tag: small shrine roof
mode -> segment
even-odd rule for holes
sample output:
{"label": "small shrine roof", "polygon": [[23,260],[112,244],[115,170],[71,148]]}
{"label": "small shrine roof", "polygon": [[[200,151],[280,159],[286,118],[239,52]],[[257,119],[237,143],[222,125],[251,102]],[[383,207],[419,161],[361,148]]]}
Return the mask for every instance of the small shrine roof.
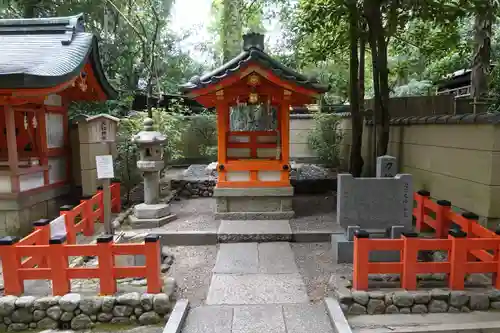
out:
{"label": "small shrine roof", "polygon": [[309,77],[299,73],[294,70],[283,65],[264,52],[264,36],[256,33],[251,33],[244,36],[243,51],[237,56],[220,67],[202,76],[195,76],[187,83],[180,86],[180,90],[185,93],[211,85],[216,84],[232,74],[239,71],[251,63],[259,65],[275,74],[281,79],[295,84],[302,87],[313,90],[319,93],[325,93],[330,89],[329,85],[322,85],[317,79]]}
{"label": "small shrine roof", "polygon": [[109,99],[115,98],[117,93],[109,83],[106,78],[100,62],[97,38],[92,34],[84,31],[83,13],[75,16],[51,18],[19,19],[0,19],[0,80],[0,89],[37,89],[50,88],[64,83],[80,74],[86,63],[90,62],[95,76],[103,91]]}

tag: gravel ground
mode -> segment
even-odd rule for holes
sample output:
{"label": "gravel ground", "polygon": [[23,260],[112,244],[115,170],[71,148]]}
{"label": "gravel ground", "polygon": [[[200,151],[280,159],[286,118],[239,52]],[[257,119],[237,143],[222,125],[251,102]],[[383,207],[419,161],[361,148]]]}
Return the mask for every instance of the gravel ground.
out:
{"label": "gravel ground", "polygon": [[174,263],[170,269],[169,274],[175,278],[178,284],[177,299],[186,298],[190,300],[190,307],[196,307],[202,305],[206,298],[212,275],[212,270],[215,265],[217,250],[217,246],[187,246],[165,247],[169,252],[173,254],[175,258]]}
{"label": "gravel ground", "polygon": [[157,325],[133,327],[127,328],[126,326],[114,325],[106,325],[104,326],[99,326],[93,329],[89,330],[74,331],[72,330],[47,330],[39,331],[39,333],[71,333],[75,332],[82,333],[91,333],[89,332],[98,333],[112,332],[135,333],[159,333],[163,332],[163,325]]}
{"label": "gravel ground", "polygon": [[193,198],[188,200],[173,201],[171,204],[171,211],[177,215],[177,219],[163,226],[163,230],[170,230],[174,231],[185,230],[208,231],[217,231],[220,221],[216,221],[214,218],[214,211],[215,199],[211,198]]}
{"label": "gravel ground", "polygon": [[307,292],[311,301],[320,301],[331,294],[331,290],[329,290],[328,285],[329,280],[332,274],[343,276],[352,276],[352,265],[342,264],[337,264],[333,263],[332,258],[329,252],[331,247],[331,243],[291,243],[291,248],[294,253],[296,263],[307,287]]}
{"label": "gravel ground", "polygon": [[326,195],[301,195],[293,197],[293,207],[297,216],[289,221],[293,232],[294,231],[309,231],[326,230],[333,233],[338,232],[343,232],[343,230],[336,222],[336,213],[335,209],[336,205],[336,197],[334,192]]}

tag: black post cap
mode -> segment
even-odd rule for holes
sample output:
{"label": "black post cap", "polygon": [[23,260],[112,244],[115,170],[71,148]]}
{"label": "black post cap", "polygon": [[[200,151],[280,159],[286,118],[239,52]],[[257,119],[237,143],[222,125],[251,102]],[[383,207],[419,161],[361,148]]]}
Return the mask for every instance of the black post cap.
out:
{"label": "black post cap", "polygon": [[66,235],[56,235],[49,240],[49,244],[63,244],[66,240],[67,239]]}
{"label": "black post cap", "polygon": [[417,193],[422,196],[430,197],[428,196],[430,196],[430,192],[426,190],[419,190]]}
{"label": "black post cap", "polygon": [[109,234],[105,234],[98,236],[98,238],[96,240],[97,243],[109,243],[113,241],[113,235]]}
{"label": "black post cap", "polygon": [[289,170],[289,165],[283,165],[282,169],[286,171],[287,170]]}
{"label": "black post cap", "polygon": [[61,206],[59,210],[62,211],[70,211],[75,207],[72,205],[64,205],[62,206]]}
{"label": "black post cap", "polygon": [[467,233],[461,230],[458,230],[454,229],[449,231],[449,235],[456,238],[465,238],[467,237]]}
{"label": "black post cap", "polygon": [[103,186],[98,186],[97,189],[97,191],[102,191],[103,190]]}
{"label": "black post cap", "polygon": [[7,236],[0,238],[0,245],[12,245],[16,243],[20,240],[20,238],[16,236]]}
{"label": "black post cap", "polygon": [[224,164],[223,166],[222,164],[218,166],[219,170],[224,170],[225,166],[224,168]]}
{"label": "black post cap", "polygon": [[407,238],[417,238],[419,236],[417,232],[409,231],[405,232],[400,233],[403,234],[401,235]]}
{"label": "black post cap", "polygon": [[478,220],[479,218],[479,216],[471,212],[465,212],[461,214],[463,215],[462,216],[467,219],[474,220]]}
{"label": "black post cap", "polygon": [[370,235],[369,232],[368,232],[364,230],[357,230],[355,231],[354,232],[354,237],[361,238],[369,238]]}
{"label": "black post cap", "polygon": [[33,225],[36,227],[46,226],[46,225],[50,224],[51,220],[47,219],[40,219],[38,220],[33,222]]}
{"label": "black post cap", "polygon": [[159,235],[155,234],[150,234],[146,235],[144,239],[145,243],[151,243],[158,242],[160,238],[159,239]]}
{"label": "black post cap", "polygon": [[441,206],[450,207],[451,207],[451,202],[447,200],[437,200],[437,202],[436,203]]}
{"label": "black post cap", "polygon": [[495,231],[495,234],[498,235],[500,235],[500,225],[498,226],[497,227]]}

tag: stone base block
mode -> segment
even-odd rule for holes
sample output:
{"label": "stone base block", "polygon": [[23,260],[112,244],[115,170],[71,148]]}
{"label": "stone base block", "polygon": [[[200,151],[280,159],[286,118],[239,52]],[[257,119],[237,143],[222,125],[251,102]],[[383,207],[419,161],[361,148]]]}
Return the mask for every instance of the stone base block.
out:
{"label": "stone base block", "polygon": [[258,220],[269,219],[273,220],[280,219],[289,219],[293,217],[294,213],[292,205],[293,190],[290,186],[285,188],[253,188],[249,189],[229,188],[216,189],[214,193],[216,200],[215,214],[217,219],[238,220]]}
{"label": "stone base block", "polygon": [[148,204],[142,203],[134,206],[134,215],[139,219],[158,219],[170,215],[170,206],[167,204]]}
{"label": "stone base block", "polygon": [[132,228],[133,229],[144,229],[155,228],[160,227],[171,221],[175,220],[177,217],[175,214],[171,214],[160,218],[142,219],[139,218],[134,215],[130,215],[129,217],[129,221]]}
{"label": "stone base block", "polygon": [[[353,263],[353,254],[354,242],[348,240],[344,234],[331,234],[331,250],[334,262],[341,263]],[[372,262],[396,262],[400,261],[400,251],[371,251],[368,259]]]}

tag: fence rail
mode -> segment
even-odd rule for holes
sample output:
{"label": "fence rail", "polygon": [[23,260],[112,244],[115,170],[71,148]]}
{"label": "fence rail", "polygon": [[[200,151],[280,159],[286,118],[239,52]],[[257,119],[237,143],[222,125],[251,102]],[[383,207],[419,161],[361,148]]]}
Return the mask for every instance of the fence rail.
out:
{"label": "fence rail", "polygon": [[[435,238],[420,238],[416,232],[405,232],[400,239],[370,239],[368,232],[361,230],[357,231],[354,236],[353,281],[353,288],[359,290],[367,290],[369,274],[399,274],[402,288],[414,291],[417,287],[417,274],[430,273],[445,273],[449,275],[448,284],[451,289],[464,290],[464,281],[467,274],[476,273],[493,273],[493,285],[500,290],[500,231],[493,232],[480,225],[477,221],[479,216],[469,212],[459,214],[452,211],[450,202],[445,200],[431,201],[429,191],[420,191],[414,194],[415,205],[413,213],[416,223],[417,232],[433,230]],[[369,262],[369,251],[400,251],[400,262]],[[439,262],[418,262],[418,251],[448,251],[447,261]]]}
{"label": "fence rail", "polygon": [[[97,244],[76,244],[76,237],[79,232],[87,236],[93,235],[95,222],[103,222],[104,208],[102,188],[95,195],[83,199],[76,207],[70,206],[61,207],[59,217],[53,220],[43,219],[34,222],[34,231],[22,239],[10,236],[0,238],[0,258],[2,262],[4,285],[4,291],[6,295],[21,295],[24,291],[24,280],[51,280],[53,295],[63,295],[70,292],[70,279],[83,279],[98,278],[100,282],[100,294],[107,295],[116,293],[116,279],[128,277],[146,277],[148,293],[161,293],[160,266],[160,246],[159,237],[155,235],[146,236],[143,243],[125,244],[114,244],[112,235],[104,235],[97,237]],[[145,266],[115,266],[114,258],[118,255],[145,255]],[[74,256],[96,256],[98,260],[98,267],[69,267],[67,258]],[[113,212],[119,212],[121,208],[119,183],[112,183],[110,187],[112,200],[111,207]]]}

